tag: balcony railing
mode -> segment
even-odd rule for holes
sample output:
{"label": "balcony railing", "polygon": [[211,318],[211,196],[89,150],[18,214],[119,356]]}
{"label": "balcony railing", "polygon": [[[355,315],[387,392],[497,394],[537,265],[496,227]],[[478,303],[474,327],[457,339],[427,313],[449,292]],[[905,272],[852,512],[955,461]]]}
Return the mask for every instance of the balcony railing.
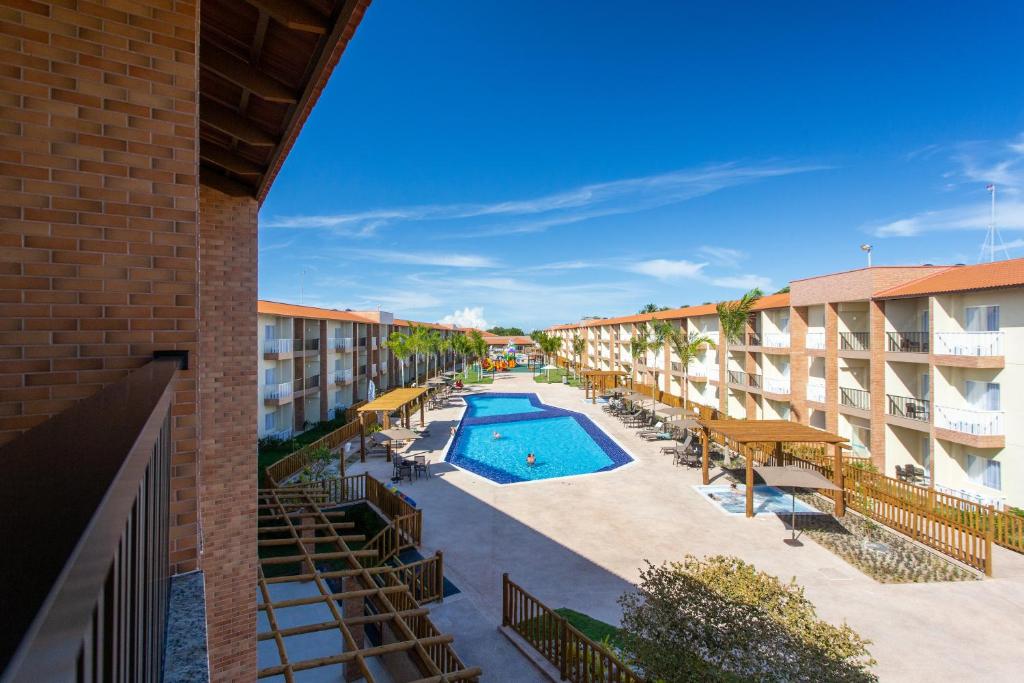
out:
{"label": "balcony railing", "polygon": [[688,372],[689,377],[694,378],[708,378],[708,368],[704,364],[698,363],[694,363],[690,365]]}
{"label": "balcony railing", "polygon": [[746,336],[746,345],[751,346],[761,346],[762,342],[760,333],[748,333]]}
{"label": "balcony railing", "polygon": [[295,392],[317,389],[320,387],[320,374],[314,374],[294,381],[294,388]]}
{"label": "balcony railing", "polygon": [[824,379],[818,380],[809,377],[807,387],[807,400],[819,403],[825,403],[826,399],[826,391]]}
{"label": "balcony railing", "polygon": [[887,333],[887,350],[891,352],[903,352],[926,353],[929,351],[929,332],[893,332],[891,331]]}
{"label": "balcony railing", "polygon": [[764,391],[774,394],[788,395],[790,392],[790,379],[787,377],[778,377],[774,378],[764,378]]}
{"label": "balcony railing", "polygon": [[264,353],[271,354],[291,353],[293,350],[293,339],[264,339]]}
{"label": "balcony railing", "polygon": [[748,373],[739,371],[729,370],[728,373],[728,382],[735,384],[740,384],[755,388],[761,388],[761,375]]}
{"label": "balcony railing", "polygon": [[939,405],[935,405],[935,427],[967,434],[983,436],[996,436],[1004,434],[1004,424],[1003,411],[990,411],[960,408],[952,408]]}
{"label": "balcony railing", "polygon": [[[157,359],[71,407],[0,448],[0,460],[4,467],[4,520],[0,527],[0,545],[7,560],[0,564],[0,582],[3,592],[3,636],[0,640],[0,679],[7,681],[161,681],[169,594],[169,510],[172,443],[171,407],[179,359]],[[87,474],[67,463],[68,453],[87,465]]]}
{"label": "balcony railing", "polygon": [[285,399],[293,395],[293,386],[292,382],[284,382],[264,385],[263,394],[265,400],[278,400]]}
{"label": "balcony railing", "polygon": [[979,356],[1003,356],[1003,331],[983,331],[981,332],[935,332],[935,353],[942,355]]}
{"label": "balcony railing", "polygon": [[265,433],[263,438],[271,438],[283,441],[289,440],[292,436],[293,430],[289,428],[285,428],[281,429],[276,429]]}
{"label": "balcony railing", "polygon": [[867,332],[839,332],[840,350],[867,351],[869,348],[870,334]]}
{"label": "balcony railing", "polygon": [[378,338],[376,337],[372,337],[371,340],[371,350],[377,350],[378,348]]}
{"label": "balcony railing", "polygon": [[318,351],[320,348],[320,341],[319,337],[312,337],[304,340],[303,345],[304,350],[309,351]]}
{"label": "balcony railing", "polygon": [[807,332],[805,340],[805,344],[806,348],[823,350],[825,347],[825,332]]}
{"label": "balcony railing", "polygon": [[840,401],[842,405],[866,411],[870,409],[870,392],[861,389],[853,388],[840,387]]}
{"label": "balcony railing", "polygon": [[928,422],[930,418],[931,409],[929,400],[895,395],[887,395],[888,401],[888,413],[891,415],[913,419]]}
{"label": "balcony railing", "polygon": [[377,376],[378,372],[377,373],[378,367],[375,363],[371,365],[371,376]]}
{"label": "balcony railing", "polygon": [[353,380],[353,372],[351,368],[338,371],[330,372],[328,381],[333,384],[340,386],[351,384]]}
{"label": "balcony railing", "polygon": [[346,352],[351,351],[353,345],[351,337],[335,337],[331,339],[332,347],[335,351],[342,352]]}
{"label": "balcony railing", "polygon": [[365,348],[367,344],[367,338],[365,337],[360,337],[358,341],[358,344],[360,348]]}
{"label": "balcony railing", "polygon": [[791,344],[790,333],[766,333],[763,338],[763,346],[773,348],[788,348]]}
{"label": "balcony railing", "polygon": [[367,367],[364,363],[364,365],[359,366],[357,374],[359,376],[366,376]]}

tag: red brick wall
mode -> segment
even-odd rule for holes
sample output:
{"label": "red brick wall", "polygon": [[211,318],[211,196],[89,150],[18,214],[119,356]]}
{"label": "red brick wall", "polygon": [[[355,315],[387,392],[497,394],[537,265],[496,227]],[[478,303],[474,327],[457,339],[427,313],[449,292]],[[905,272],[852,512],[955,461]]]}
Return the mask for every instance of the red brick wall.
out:
{"label": "red brick wall", "polygon": [[885,389],[885,345],[886,341],[885,328],[885,301],[873,300],[869,302],[869,342],[870,356],[869,379],[871,426],[870,445],[872,462],[881,472],[885,472],[886,457],[885,453],[886,433],[887,429],[885,420],[886,408],[888,401]]}
{"label": "red brick wall", "polygon": [[792,307],[790,311],[790,369],[791,391],[790,396],[792,413],[791,420],[809,425],[810,419],[810,412],[807,401],[808,367],[809,360],[806,350],[806,342],[808,311],[807,307]]}
{"label": "red brick wall", "polygon": [[[197,320],[197,233],[196,42],[198,17],[194,3],[145,0],[129,3],[50,3],[0,0],[0,328],[0,444],[146,363],[155,349],[195,349]],[[180,377],[174,413],[172,492],[172,558],[178,571],[194,568],[196,560],[195,443],[195,384],[193,370]]]}
{"label": "red brick wall", "polygon": [[838,377],[838,346],[839,342],[838,329],[838,305],[829,303],[824,306],[825,319],[825,391],[826,413],[826,430],[837,434],[838,426],[838,404],[839,400]]}
{"label": "red brick wall", "polygon": [[200,327],[199,382],[201,514],[204,546],[202,561],[206,583],[209,656],[213,681],[255,681],[256,580],[256,463],[257,405],[253,399],[257,391],[257,362],[254,332],[257,328],[257,206],[254,199],[232,198],[205,187],[200,192]]}

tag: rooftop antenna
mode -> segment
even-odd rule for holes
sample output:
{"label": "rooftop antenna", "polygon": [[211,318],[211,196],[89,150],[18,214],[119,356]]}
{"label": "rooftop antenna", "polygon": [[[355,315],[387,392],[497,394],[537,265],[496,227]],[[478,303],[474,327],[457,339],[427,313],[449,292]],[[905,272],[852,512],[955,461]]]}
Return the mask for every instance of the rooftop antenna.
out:
{"label": "rooftop antenna", "polygon": [[303,305],[304,278],[307,272],[307,268],[303,267],[300,272],[300,281],[299,304],[300,306]]}
{"label": "rooftop antenna", "polygon": [[867,267],[870,268],[872,267],[872,252],[873,246],[865,243],[860,246],[862,251],[866,252],[867,256]]}
{"label": "rooftop antenna", "polygon": [[985,187],[991,195],[991,205],[990,220],[979,258],[979,262],[994,262],[996,259],[996,254],[997,250],[1001,250],[1004,258],[1009,258],[1008,251],[1002,239],[996,223],[996,184],[990,184]]}

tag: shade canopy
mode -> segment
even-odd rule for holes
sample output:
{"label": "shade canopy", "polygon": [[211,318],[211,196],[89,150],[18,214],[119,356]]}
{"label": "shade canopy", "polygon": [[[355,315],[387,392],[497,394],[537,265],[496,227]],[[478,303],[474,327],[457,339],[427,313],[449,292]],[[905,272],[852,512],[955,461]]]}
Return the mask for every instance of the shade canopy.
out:
{"label": "shade canopy", "polygon": [[711,431],[716,432],[737,443],[781,442],[786,443],[819,443],[846,444],[848,439],[839,435],[795,422],[784,420],[737,420],[727,419],[702,421],[703,426]]}
{"label": "shade canopy", "polygon": [[674,416],[683,416],[692,414],[692,412],[680,407],[667,407],[663,408],[659,408],[656,412],[665,416],[673,417]]}
{"label": "shade canopy", "polygon": [[409,388],[400,388],[392,390],[373,400],[357,408],[359,413],[380,411],[389,413],[397,410],[421,397],[429,389],[425,387],[413,387]]}
{"label": "shade canopy", "polygon": [[411,440],[419,438],[419,435],[415,432],[409,429],[402,427],[392,427],[376,433],[375,436],[379,435],[387,440],[400,441]]}
{"label": "shade canopy", "polygon": [[459,374],[457,371],[447,371],[443,373],[443,375],[453,377]]}
{"label": "shade canopy", "polygon": [[841,490],[834,483],[815,470],[801,468],[794,466],[754,466],[754,471],[768,486],[814,489]]}
{"label": "shade canopy", "polygon": [[559,367],[554,365],[549,364],[544,366],[540,369],[545,370],[555,370],[559,369]]}
{"label": "shade canopy", "polygon": [[439,378],[434,378],[428,379],[426,383],[430,385],[437,385],[444,384],[446,380]]}

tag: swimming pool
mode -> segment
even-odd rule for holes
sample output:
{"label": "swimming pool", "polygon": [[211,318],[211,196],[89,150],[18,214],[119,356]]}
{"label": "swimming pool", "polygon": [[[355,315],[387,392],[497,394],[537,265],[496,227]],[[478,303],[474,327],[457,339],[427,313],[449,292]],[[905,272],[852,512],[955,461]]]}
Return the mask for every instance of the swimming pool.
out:
{"label": "swimming pool", "polygon": [[[711,485],[694,487],[700,494],[724,511],[730,514],[745,514],[746,510],[745,486],[739,483],[734,490],[730,485],[717,484]],[[779,513],[792,514],[793,496],[777,488],[765,485],[755,485],[754,490],[754,509],[756,513]],[[797,514],[822,514],[821,511],[796,498],[795,503],[795,510]]]}
{"label": "swimming pool", "polygon": [[[516,394],[492,393],[466,397],[468,408],[446,456],[446,461],[500,484],[524,482],[613,470],[632,461],[631,457],[583,414],[543,404],[535,394]],[[537,460],[533,466],[526,464],[526,455],[532,452]],[[496,431],[500,438],[493,438]]]}

